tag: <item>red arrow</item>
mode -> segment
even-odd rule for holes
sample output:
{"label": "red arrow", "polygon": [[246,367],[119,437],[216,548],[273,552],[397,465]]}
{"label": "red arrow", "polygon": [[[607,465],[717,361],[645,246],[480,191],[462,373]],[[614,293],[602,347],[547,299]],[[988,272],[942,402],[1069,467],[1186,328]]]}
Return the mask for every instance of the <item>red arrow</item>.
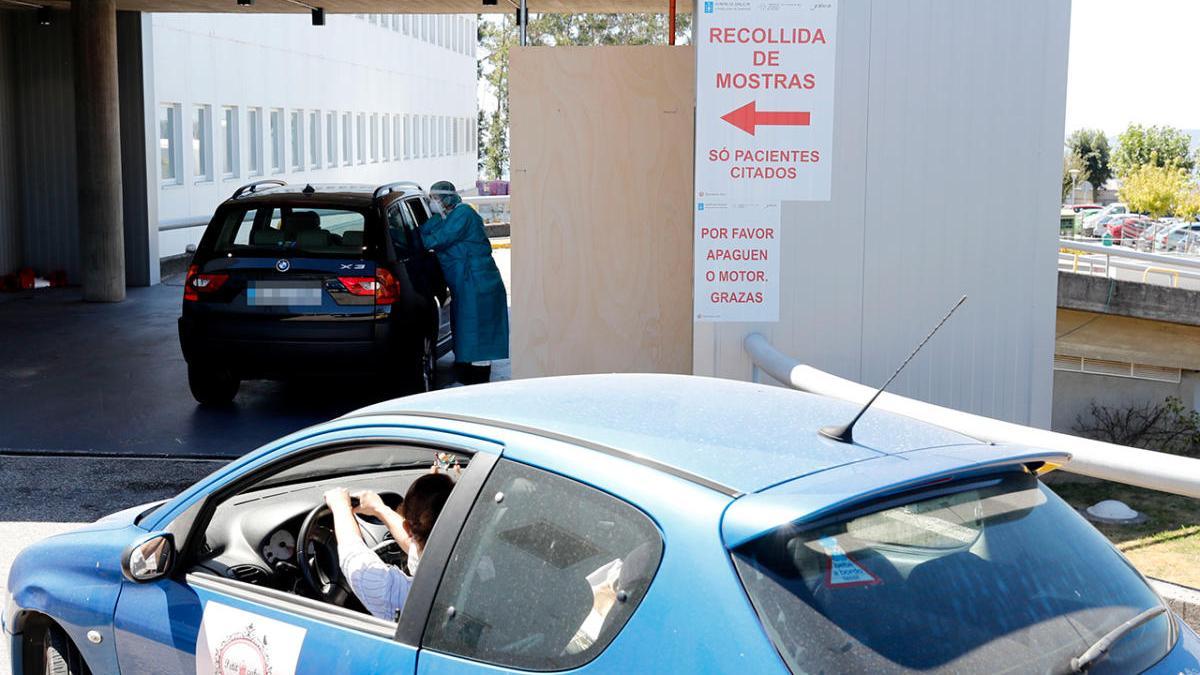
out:
{"label": "red arrow", "polygon": [[807,112],[759,112],[756,108],[756,102],[752,100],[747,104],[724,115],[721,119],[750,134],[755,136],[756,126],[809,126],[811,114]]}

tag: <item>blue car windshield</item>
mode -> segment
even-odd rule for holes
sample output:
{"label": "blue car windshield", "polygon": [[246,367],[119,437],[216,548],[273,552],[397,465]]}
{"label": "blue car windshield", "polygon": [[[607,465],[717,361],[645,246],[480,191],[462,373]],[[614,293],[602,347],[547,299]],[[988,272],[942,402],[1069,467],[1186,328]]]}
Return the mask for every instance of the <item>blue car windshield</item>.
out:
{"label": "blue car windshield", "polygon": [[[1162,605],[1148,584],[1098,532],[1032,475],[1014,473],[1007,477],[940,489],[811,526],[786,525],[734,550],[735,566],[766,632],[793,673],[844,672],[901,673],[910,672],[1071,673],[1070,662],[1107,633],[1144,610]],[[1139,673],[1167,655],[1175,638],[1174,621],[1167,612],[1122,637],[1089,673]]]}

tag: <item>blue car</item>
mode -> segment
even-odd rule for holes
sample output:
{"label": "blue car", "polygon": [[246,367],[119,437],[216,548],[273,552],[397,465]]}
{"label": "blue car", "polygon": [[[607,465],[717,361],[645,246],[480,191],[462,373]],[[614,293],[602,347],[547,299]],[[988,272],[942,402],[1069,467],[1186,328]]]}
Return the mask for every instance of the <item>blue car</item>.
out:
{"label": "blue car", "polygon": [[[619,673],[1000,672],[1194,672],[1200,668],[1200,639],[1169,611],[1144,579],[1100,534],[1039,481],[1038,475],[1070,459],[1053,451],[981,444],[956,433],[879,411],[868,411],[848,444],[818,435],[820,427],[847,421],[856,411],[850,404],[765,385],[683,376],[609,375],[518,381],[440,391],[382,403],[281,439],[233,462],[169,501],[116,513],[78,531],[47,539],[23,551],[12,565],[3,627],[12,642],[15,673],[388,673],[457,674],[564,671]],[[365,613],[342,577],[323,493],[333,487],[376,490],[393,507],[411,482],[447,460],[463,468],[424,549],[404,608],[391,622]],[[404,562],[384,524],[362,519],[362,535],[387,561]]]}

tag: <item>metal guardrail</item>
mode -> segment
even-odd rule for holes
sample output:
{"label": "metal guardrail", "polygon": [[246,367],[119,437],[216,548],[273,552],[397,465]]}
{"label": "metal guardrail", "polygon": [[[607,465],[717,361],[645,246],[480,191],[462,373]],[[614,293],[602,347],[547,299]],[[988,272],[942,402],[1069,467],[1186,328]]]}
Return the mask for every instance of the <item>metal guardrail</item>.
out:
{"label": "metal guardrail", "polygon": [[158,226],[158,231],[161,232],[208,226],[211,216],[194,216],[185,218],[172,219],[161,221]]}
{"label": "metal guardrail", "polygon": [[486,223],[511,223],[510,195],[478,195],[464,197],[463,201],[476,209]]}
{"label": "metal guardrail", "polygon": [[[1200,460],[1148,450],[1118,445],[1025,426],[939,406],[884,392],[872,407],[933,424],[985,442],[991,442],[1064,451],[1073,457],[1062,469],[1068,472],[1200,499]],[[875,393],[874,389],[833,375],[801,363],[775,349],[763,334],[753,333],[745,338],[744,347],[755,366],[780,382],[799,390],[862,405]]]}
{"label": "metal guardrail", "polygon": [[1163,266],[1195,270],[1200,271],[1200,257],[1178,256],[1147,252],[1120,246],[1107,246],[1090,242],[1070,239],[1059,239],[1058,248],[1113,257],[1144,261]]}

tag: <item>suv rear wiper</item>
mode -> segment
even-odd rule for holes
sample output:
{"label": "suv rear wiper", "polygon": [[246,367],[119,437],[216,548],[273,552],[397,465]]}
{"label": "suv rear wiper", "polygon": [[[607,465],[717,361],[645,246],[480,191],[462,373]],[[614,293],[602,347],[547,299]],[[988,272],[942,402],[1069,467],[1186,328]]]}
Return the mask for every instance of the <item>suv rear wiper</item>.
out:
{"label": "suv rear wiper", "polygon": [[1146,610],[1111,630],[1092,645],[1081,655],[1072,659],[1071,664],[1072,671],[1077,673],[1086,671],[1093,663],[1105,655],[1114,644],[1127,634],[1161,614],[1167,611],[1166,606],[1160,605]]}

